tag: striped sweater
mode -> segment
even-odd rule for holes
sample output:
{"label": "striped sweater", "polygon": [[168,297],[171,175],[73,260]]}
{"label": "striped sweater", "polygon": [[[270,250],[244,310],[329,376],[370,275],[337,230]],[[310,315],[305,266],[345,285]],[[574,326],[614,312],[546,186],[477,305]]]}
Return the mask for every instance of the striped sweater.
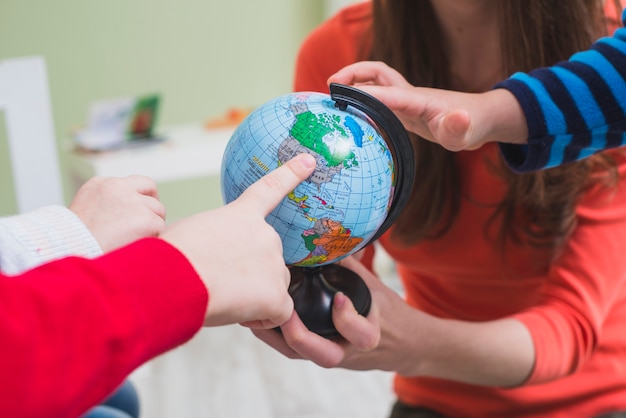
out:
{"label": "striped sweater", "polygon": [[[613,36],[600,39],[587,51],[577,53],[568,60],[552,67],[542,68],[526,73],[517,73],[494,87],[508,89],[518,100],[526,116],[529,136],[527,145],[499,144],[504,157],[513,170],[523,172],[553,167],[584,158],[602,150],[626,145],[626,28],[616,29]],[[626,9],[621,20],[626,23]]]}

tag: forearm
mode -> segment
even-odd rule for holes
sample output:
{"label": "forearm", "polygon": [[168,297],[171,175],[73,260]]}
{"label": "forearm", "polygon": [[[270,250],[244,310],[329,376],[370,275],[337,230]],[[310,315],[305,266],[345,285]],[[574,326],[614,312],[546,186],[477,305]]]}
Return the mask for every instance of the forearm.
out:
{"label": "forearm", "polygon": [[[494,142],[516,144],[526,144],[528,139],[528,129],[526,117],[519,103],[511,92],[505,89],[496,89],[480,94],[479,101],[474,106],[470,106],[471,112],[476,112],[477,117],[473,119],[471,129],[479,131],[486,130],[484,136],[486,142]],[[468,134],[473,136],[473,131]]]}
{"label": "forearm", "polygon": [[82,222],[69,209],[59,206],[51,206],[38,209],[28,213],[0,219],[0,270],[5,274],[17,274],[46,262],[66,256],[73,255],[91,258],[100,255],[102,252],[96,240]]}
{"label": "forearm", "polygon": [[[4,296],[0,310],[0,333],[3,343],[0,360],[0,367],[9,378],[0,382],[0,408],[7,416],[77,416],[104,398],[135,368],[151,358],[188,340],[201,326],[207,302],[207,291],[190,265],[179,252],[158,240],[144,240],[118,251],[93,260],[69,258],[46,264],[16,277],[0,276],[0,293]],[[60,376],[64,383],[59,386]]]}
{"label": "forearm", "polygon": [[504,157],[514,170],[522,172],[552,167],[579,160],[606,149],[626,145],[626,97],[622,93],[626,86],[623,63],[626,56],[626,29],[620,28],[612,38],[602,38],[588,50],[573,55],[569,60],[550,67],[541,68],[525,73],[517,73],[495,87],[510,90],[522,108],[528,123],[528,147],[503,146]]}
{"label": "forearm", "polygon": [[479,385],[510,387],[522,384],[532,371],[534,360],[534,347],[530,334],[522,323],[513,319],[505,319],[483,322],[470,322],[438,318],[416,311],[416,320],[412,321],[414,332],[405,332],[410,340],[403,344],[406,352],[396,357],[410,359],[397,370],[400,374],[410,376],[428,376]]}

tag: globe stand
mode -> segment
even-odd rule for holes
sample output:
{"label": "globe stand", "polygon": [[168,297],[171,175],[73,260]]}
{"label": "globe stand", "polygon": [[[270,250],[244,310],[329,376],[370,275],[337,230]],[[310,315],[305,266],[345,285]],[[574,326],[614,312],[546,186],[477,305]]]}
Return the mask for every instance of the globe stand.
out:
{"label": "globe stand", "polygon": [[[340,336],[332,322],[332,306],[335,293],[341,291],[350,299],[358,313],[364,316],[368,315],[371,305],[371,295],[363,279],[351,270],[336,264],[328,264],[314,267],[289,267],[291,274],[291,282],[289,292],[294,302],[294,308],[305,325],[309,330],[327,338],[334,338]],[[406,204],[410,196],[414,181],[415,162],[412,145],[402,124],[392,111],[376,98],[353,87],[331,83],[330,88],[331,97],[335,102],[335,106],[344,111],[351,106],[363,112],[375,122],[385,139],[394,160],[395,172],[395,185],[392,199],[387,216],[382,224],[366,245],[375,241],[390,227]]]}
{"label": "globe stand", "polygon": [[291,274],[291,282],[289,288],[289,292],[294,302],[296,312],[307,328],[311,331],[323,337],[331,339],[340,336],[333,323],[332,316],[332,310],[334,295],[338,292],[343,292],[352,302],[358,313],[364,316],[368,315],[371,305],[371,296],[368,288],[360,276],[351,270],[336,264],[323,265],[325,266],[307,267],[289,267]]}

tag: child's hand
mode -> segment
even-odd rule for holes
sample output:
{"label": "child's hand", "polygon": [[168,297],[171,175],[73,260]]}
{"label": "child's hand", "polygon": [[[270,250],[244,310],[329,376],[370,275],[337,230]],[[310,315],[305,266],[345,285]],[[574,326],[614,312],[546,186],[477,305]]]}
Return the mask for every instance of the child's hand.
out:
{"label": "child's hand", "polygon": [[489,142],[525,143],[528,135],[526,121],[522,111],[514,96],[504,89],[498,89],[478,94],[463,93],[438,89],[415,87],[408,83],[402,75],[382,62],[359,62],[346,67],[330,77],[328,81],[354,86],[376,97],[391,109],[399,118],[407,130],[436,143],[451,151],[469,150],[476,149]]}
{"label": "child's hand", "polygon": [[293,301],[288,293],[290,274],[284,262],[280,237],[264,219],[283,198],[312,173],[315,166],[315,158],[303,153],[269,173],[245,190],[239,198],[223,207],[191,216],[167,227],[161,237],[182,251],[197,271],[209,290],[210,300],[205,322],[206,326],[240,323],[251,327],[272,328],[286,322],[293,312]]}
{"label": "child's hand", "polygon": [[135,175],[121,178],[114,178],[94,177],[88,181],[79,189],[69,207],[86,226],[90,231],[105,253],[141,238],[156,236],[165,228],[165,208],[159,200],[155,182],[151,179],[144,176]]}

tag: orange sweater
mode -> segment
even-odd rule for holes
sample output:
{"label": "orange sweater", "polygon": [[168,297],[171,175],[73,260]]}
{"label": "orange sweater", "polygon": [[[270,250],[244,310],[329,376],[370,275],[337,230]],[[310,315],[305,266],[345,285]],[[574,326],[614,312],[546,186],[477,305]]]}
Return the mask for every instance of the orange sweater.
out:
{"label": "orange sweater", "polygon": [[[524,323],[531,332],[536,350],[536,364],[526,384],[518,388],[508,389],[468,385],[440,379],[395,377],[395,390],[399,399],[408,404],[425,406],[454,417],[589,417],[605,412],[626,409],[626,255],[626,181],[613,190],[597,187],[587,193],[577,209],[579,225],[558,259],[547,266],[539,252],[511,246],[503,257],[501,248],[485,238],[484,227],[492,213],[493,205],[503,197],[505,184],[490,172],[486,160],[498,160],[498,149],[494,143],[475,151],[457,153],[457,160],[462,176],[463,199],[460,212],[450,231],[440,239],[405,248],[394,245],[386,235],[380,241],[394,259],[405,288],[407,303],[435,316],[470,321],[482,321],[511,316]],[[328,91],[325,80],[335,71],[357,60],[371,20],[370,3],[363,3],[348,7],[313,31],[303,44],[298,57],[294,87],[296,91]],[[622,161],[619,173],[626,178],[626,161]]]}

